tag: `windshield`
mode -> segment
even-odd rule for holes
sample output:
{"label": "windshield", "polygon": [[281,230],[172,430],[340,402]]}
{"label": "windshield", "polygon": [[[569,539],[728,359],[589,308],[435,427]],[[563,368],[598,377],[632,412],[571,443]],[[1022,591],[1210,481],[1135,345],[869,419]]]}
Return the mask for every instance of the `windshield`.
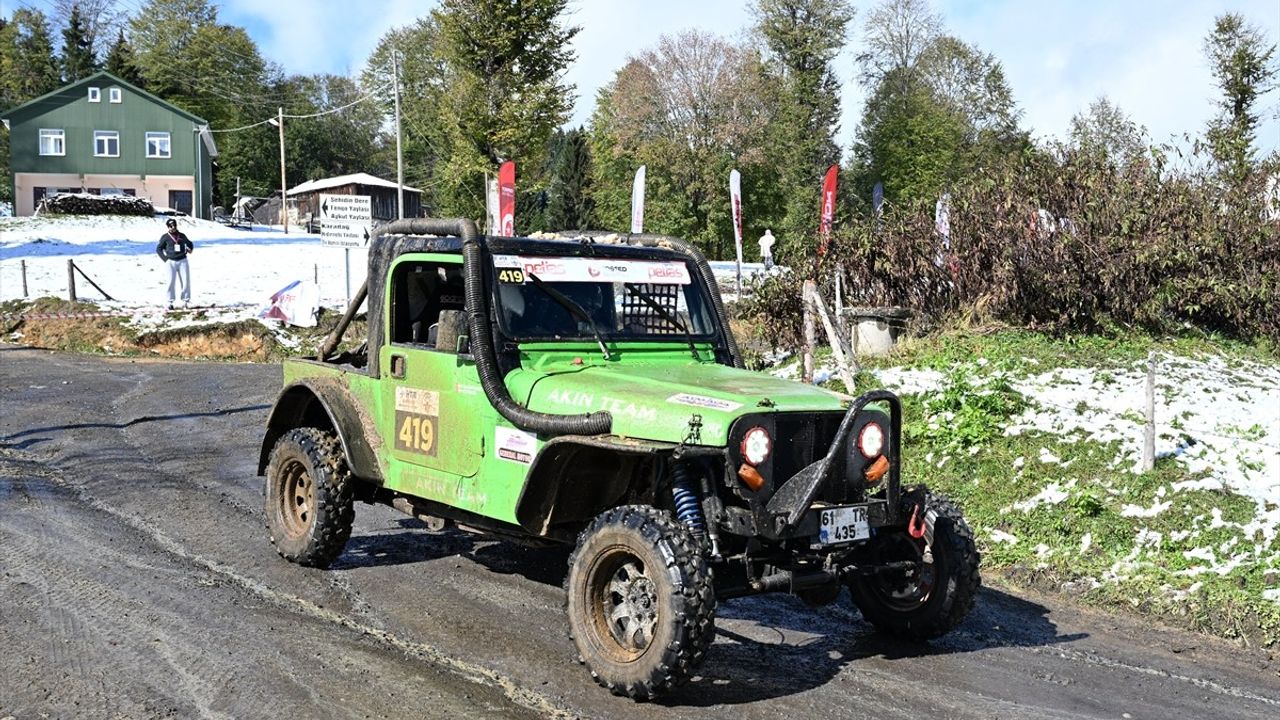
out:
{"label": "windshield", "polygon": [[674,259],[661,261],[592,257],[564,257],[493,255],[497,287],[496,298],[503,332],[513,339],[575,339],[594,340],[598,336],[611,339],[658,339],[683,342],[689,337],[707,339],[715,333],[710,303],[688,264]]}

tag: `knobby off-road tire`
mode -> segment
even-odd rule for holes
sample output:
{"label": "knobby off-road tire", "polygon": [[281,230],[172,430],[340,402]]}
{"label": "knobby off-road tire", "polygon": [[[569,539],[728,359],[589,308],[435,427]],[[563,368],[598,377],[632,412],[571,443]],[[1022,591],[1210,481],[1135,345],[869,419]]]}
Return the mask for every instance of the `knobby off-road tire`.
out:
{"label": "knobby off-road tire", "polygon": [[714,637],[715,594],[710,570],[694,536],[669,513],[649,506],[622,506],[599,515],[579,536],[566,579],[566,607],[571,634],[579,652],[579,661],[585,663],[598,683],[615,693],[639,700],[652,699],[687,681],[701,664]]}
{"label": "knobby off-road tire", "polygon": [[281,557],[301,565],[324,568],[340,555],[350,537],[354,515],[353,502],[354,483],[337,435],[314,428],[296,428],[283,435],[273,448],[266,473],[265,496],[266,523],[273,543]]}
{"label": "knobby off-road tire", "polygon": [[[980,559],[971,530],[958,509],[947,498],[926,493],[923,512],[930,509],[936,513],[932,547],[933,562],[917,572],[889,572],[858,577],[849,583],[853,600],[865,619],[881,632],[914,640],[924,640],[939,637],[959,625],[971,609],[980,584],[979,565]],[[879,535],[873,548],[877,562],[919,560],[923,557],[924,539],[912,539],[904,529]]]}

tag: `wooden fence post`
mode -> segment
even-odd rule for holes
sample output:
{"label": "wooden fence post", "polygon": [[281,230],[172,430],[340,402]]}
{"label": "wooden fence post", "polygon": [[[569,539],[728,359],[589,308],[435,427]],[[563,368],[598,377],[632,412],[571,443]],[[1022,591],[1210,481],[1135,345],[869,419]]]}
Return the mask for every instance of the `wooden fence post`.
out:
{"label": "wooden fence post", "polygon": [[75,284],[75,273],[73,260],[69,259],[67,261],[67,284],[69,299],[72,302],[76,302],[77,298]]}
{"label": "wooden fence post", "polygon": [[71,261],[73,269],[80,274],[82,278],[86,281],[107,300],[114,301],[114,298],[107,293],[80,268]]}
{"label": "wooden fence post", "polygon": [[812,280],[805,280],[802,286],[803,320],[803,336],[804,344],[802,381],[808,384],[812,384],[814,377],[814,355],[816,340],[816,331],[812,309],[809,299],[811,293],[816,291],[816,283]]}
{"label": "wooden fence post", "polygon": [[814,286],[810,290],[807,301],[811,303],[821,319],[823,326],[837,364],[837,368],[846,387],[846,392],[852,394],[854,390],[854,374],[856,367],[852,370],[843,348],[844,343],[826,310],[824,302]]}
{"label": "wooden fence post", "polygon": [[1146,383],[1146,398],[1144,440],[1142,463],[1143,472],[1151,471],[1154,467],[1155,455],[1155,385],[1156,355],[1153,350],[1149,355]]}
{"label": "wooden fence post", "polygon": [[20,261],[21,272],[22,290],[24,298],[29,296],[26,263],[25,258]]}

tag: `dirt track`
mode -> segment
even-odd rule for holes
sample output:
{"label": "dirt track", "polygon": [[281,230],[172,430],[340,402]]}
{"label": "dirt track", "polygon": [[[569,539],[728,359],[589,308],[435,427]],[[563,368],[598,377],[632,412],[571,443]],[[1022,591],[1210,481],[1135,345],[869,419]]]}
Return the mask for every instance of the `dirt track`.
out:
{"label": "dirt track", "polygon": [[354,538],[333,570],[315,572],[278,559],[262,526],[260,480],[255,475],[260,429],[280,381],[278,366],[137,362],[81,357],[0,346],[0,717],[421,717],[848,718],[1273,718],[1280,714],[1280,659],[1272,653],[1151,626],[1139,620],[1081,611],[1048,599],[984,589],[975,612],[958,632],[928,647],[877,638],[844,598],[818,611],[781,596],[730,601],[720,608],[717,640],[700,678],[663,703],[638,705],[606,694],[577,663],[561,612],[565,551],[524,549],[451,531],[435,535],[391,509],[358,505]]}

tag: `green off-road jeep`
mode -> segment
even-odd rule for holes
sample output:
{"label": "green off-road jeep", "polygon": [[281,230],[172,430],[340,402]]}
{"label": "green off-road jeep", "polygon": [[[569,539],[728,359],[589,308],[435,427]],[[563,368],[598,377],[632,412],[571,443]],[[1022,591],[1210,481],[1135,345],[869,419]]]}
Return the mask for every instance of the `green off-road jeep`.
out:
{"label": "green off-road jeep", "polygon": [[[439,529],[452,524],[518,541],[575,544],[566,580],[568,624],[582,659],[602,686],[634,698],[652,698],[695,674],[713,638],[717,601],[753,594],[790,591],[813,606],[833,602],[846,585],[863,616],[880,630],[915,639],[933,638],[954,628],[969,611],[979,584],[978,557],[971,531],[953,504],[919,486],[906,490],[899,479],[901,410],[895,394],[879,390],[854,398],[744,369],[710,267],[698,250],[676,239],[632,234],[545,239],[482,237],[468,220],[407,220],[390,223],[371,241],[368,280],[316,357],[285,362],[285,388],[271,412],[260,455],[270,536],[283,558],[322,568],[341,554],[351,532],[354,500],[389,504]],[[369,335],[363,346],[330,357],[366,296]]]}

